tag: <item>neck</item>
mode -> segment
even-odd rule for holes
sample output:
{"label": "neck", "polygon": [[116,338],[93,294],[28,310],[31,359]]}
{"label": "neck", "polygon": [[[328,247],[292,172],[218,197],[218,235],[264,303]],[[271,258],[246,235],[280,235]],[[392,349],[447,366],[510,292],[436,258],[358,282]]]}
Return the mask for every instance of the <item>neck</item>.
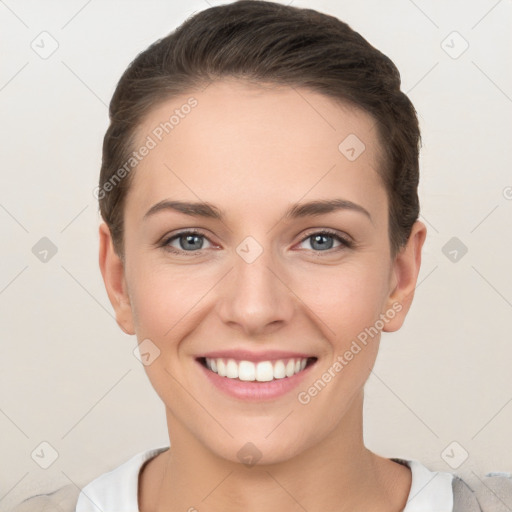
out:
{"label": "neck", "polygon": [[217,512],[232,512],[242,510],[249,512],[295,510],[318,512],[325,510],[335,510],[342,512],[361,510],[366,512],[397,511],[405,507],[410,487],[410,470],[389,460],[375,455],[364,446],[362,432],[362,411],[363,397],[361,392],[335,430],[316,444],[285,461],[273,464],[248,466],[219,457],[202,444],[167,411],[168,426],[173,438],[171,448],[158,456],[148,465],[148,469],[141,477],[140,512],[208,511]]}

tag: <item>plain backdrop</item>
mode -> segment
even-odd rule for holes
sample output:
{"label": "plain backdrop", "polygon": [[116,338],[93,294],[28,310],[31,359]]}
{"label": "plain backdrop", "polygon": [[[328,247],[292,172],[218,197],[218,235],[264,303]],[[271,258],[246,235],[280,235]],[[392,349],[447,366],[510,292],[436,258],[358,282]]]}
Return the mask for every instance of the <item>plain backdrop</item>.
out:
{"label": "plain backdrop", "polygon": [[[6,510],[30,495],[52,491],[71,482],[80,487],[141,451],[168,443],[164,409],[133,352],[137,338],[123,334],[115,322],[98,266],[98,207],[93,192],[98,180],[103,136],[108,124],[107,106],[120,75],[136,54],[174,29],[192,13],[225,2],[72,0],[66,2],[0,0],[0,124],[1,128],[0,215],[1,248],[0,293],[0,510]],[[401,331],[383,335],[379,357],[366,387],[364,440],[369,448],[384,456],[420,460],[432,470],[455,472],[477,486],[489,472],[512,472],[510,425],[512,421],[511,332],[512,308],[512,125],[512,69],[510,65],[512,42],[512,4],[510,0],[449,1],[395,0],[331,1],[293,0],[295,7],[310,7],[339,17],[392,59],[402,74],[402,87],[418,110],[423,138],[420,187],[421,219],[428,227],[421,272],[412,308]]]}

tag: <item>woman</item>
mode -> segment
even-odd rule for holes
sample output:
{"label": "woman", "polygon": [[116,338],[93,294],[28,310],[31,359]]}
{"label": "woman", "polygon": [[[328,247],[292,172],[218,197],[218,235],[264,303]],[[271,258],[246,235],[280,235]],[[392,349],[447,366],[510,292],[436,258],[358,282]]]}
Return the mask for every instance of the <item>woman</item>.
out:
{"label": "woman", "polygon": [[103,510],[154,512],[164,510],[255,511],[270,510],[418,512],[481,511],[476,497],[461,479],[449,473],[431,471],[417,460],[386,459],[365,448],[363,437],[363,388],[377,357],[381,333],[399,330],[412,303],[427,228],[418,219],[418,158],[420,135],[415,109],[400,87],[400,75],[393,63],[341,20],[314,11],[268,2],[244,0],[202,11],[136,57],[120,80],[110,105],[111,122],[104,139],[103,158],[98,194],[103,222],[100,227],[100,269],[121,330],[138,338],[141,358],[150,381],[165,405],[170,445],[143,452],[67,497],[62,509],[76,505],[76,512]]}

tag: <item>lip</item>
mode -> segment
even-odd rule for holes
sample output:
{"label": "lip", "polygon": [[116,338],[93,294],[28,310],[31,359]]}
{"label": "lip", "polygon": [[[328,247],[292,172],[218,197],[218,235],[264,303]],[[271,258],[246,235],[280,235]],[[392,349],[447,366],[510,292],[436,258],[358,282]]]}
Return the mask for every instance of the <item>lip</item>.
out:
{"label": "lip", "polygon": [[301,353],[286,351],[275,351],[253,352],[246,350],[238,350],[230,350],[214,351],[199,355],[196,359],[204,358],[215,359],[219,358],[228,359],[232,359],[239,361],[245,360],[257,363],[263,361],[274,361],[284,359],[301,359],[317,357],[311,354]]}
{"label": "lip", "polygon": [[[307,365],[305,369],[291,377],[287,377],[266,382],[248,381],[243,381],[226,377],[222,377],[205,367],[201,362],[201,358],[196,358],[196,362],[199,368],[211,384],[224,393],[234,398],[245,401],[266,401],[276,399],[289,393],[301,383],[309,374],[312,368],[316,365],[317,359]],[[212,352],[213,356],[208,355],[203,357],[223,358],[228,356],[224,355],[228,353],[237,355],[232,359],[238,359],[241,355],[241,351],[234,351],[230,352],[222,352],[223,355],[219,356],[220,352]],[[286,353],[286,357],[276,357],[277,352],[273,352],[273,357],[268,359],[268,354],[257,361],[265,360],[282,359],[290,357],[290,353]],[[309,357],[295,354],[291,357]],[[251,360],[255,362],[256,360],[248,358],[244,360]]]}

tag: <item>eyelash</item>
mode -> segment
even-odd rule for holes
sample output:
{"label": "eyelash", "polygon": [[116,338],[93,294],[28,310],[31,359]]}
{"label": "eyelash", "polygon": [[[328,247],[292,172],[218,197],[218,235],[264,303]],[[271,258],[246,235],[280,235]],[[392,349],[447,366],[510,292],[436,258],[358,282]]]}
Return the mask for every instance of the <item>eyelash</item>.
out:
{"label": "eyelash", "polygon": [[[323,229],[323,230],[311,232],[300,241],[301,244],[308,239],[316,235],[327,235],[334,238],[342,244],[340,247],[330,249],[323,251],[312,250],[319,255],[326,253],[330,255],[340,250],[353,248],[356,244],[347,238],[343,237],[336,232],[329,229]],[[192,230],[183,231],[172,236],[164,239],[159,246],[172,253],[180,255],[186,254],[191,256],[194,255],[198,256],[202,255],[201,250],[195,251],[186,251],[177,249],[169,245],[169,243],[186,235],[196,235],[204,237],[209,241],[208,237],[203,233],[201,231],[192,229]]]}

